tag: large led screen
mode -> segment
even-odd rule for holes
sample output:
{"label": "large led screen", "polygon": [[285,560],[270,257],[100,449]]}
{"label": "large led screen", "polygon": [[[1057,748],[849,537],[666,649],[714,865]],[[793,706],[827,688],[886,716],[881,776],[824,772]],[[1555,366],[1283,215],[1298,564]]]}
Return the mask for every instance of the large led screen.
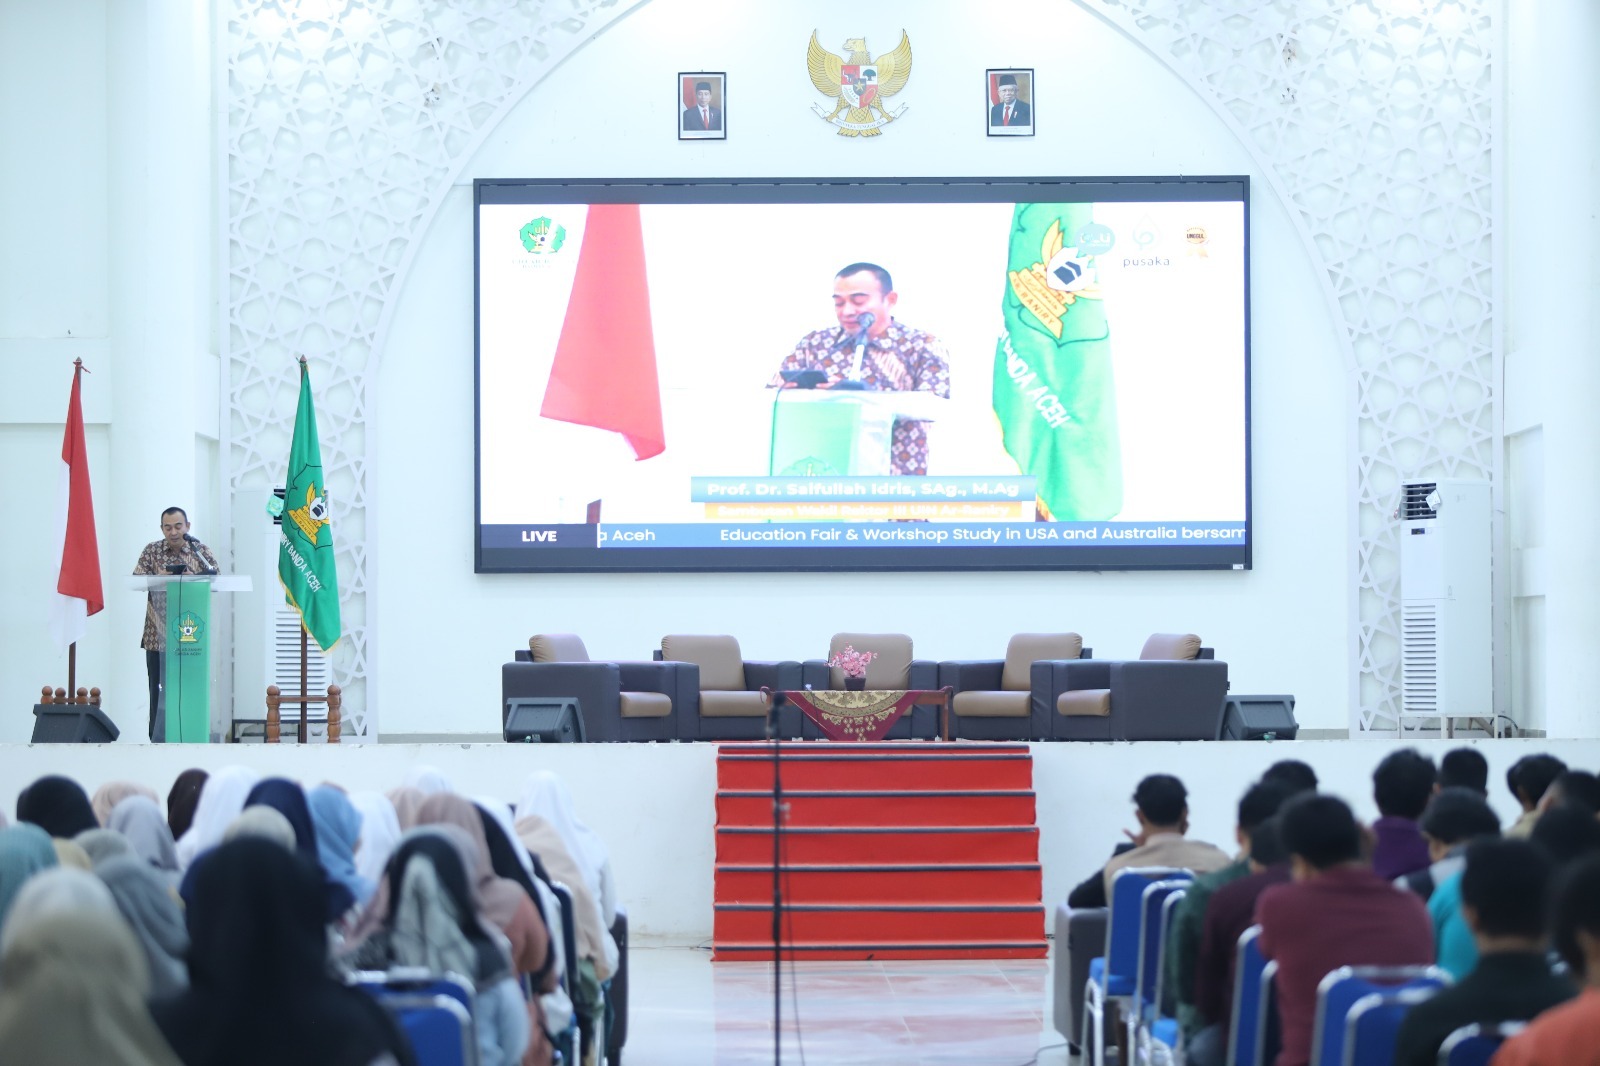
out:
{"label": "large led screen", "polygon": [[879,181],[569,182],[480,180],[475,183],[477,304],[477,566],[480,571],[618,570],[1243,568],[1250,564],[1247,180],[1226,177],[1169,179]]}

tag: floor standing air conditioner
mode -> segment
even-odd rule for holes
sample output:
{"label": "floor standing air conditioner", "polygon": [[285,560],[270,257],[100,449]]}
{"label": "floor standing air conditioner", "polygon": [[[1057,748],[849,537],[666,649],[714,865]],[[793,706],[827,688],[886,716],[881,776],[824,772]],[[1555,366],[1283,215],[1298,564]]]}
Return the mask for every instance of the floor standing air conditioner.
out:
{"label": "floor standing air conditioner", "polygon": [[1456,719],[1471,718],[1493,719],[1492,664],[1491,495],[1487,481],[1462,479],[1404,483],[1398,517],[1401,521],[1400,568],[1402,623],[1402,689],[1401,728],[1433,719],[1449,734]]}

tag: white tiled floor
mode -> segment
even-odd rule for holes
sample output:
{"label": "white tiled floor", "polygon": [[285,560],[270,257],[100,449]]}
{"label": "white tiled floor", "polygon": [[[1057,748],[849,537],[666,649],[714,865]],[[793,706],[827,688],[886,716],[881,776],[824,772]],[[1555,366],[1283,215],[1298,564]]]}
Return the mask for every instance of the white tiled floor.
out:
{"label": "white tiled floor", "polygon": [[[1049,960],[999,961],[805,962],[784,966],[782,1062],[815,1064],[895,1064],[970,1064],[1063,1066],[1068,1060],[1063,1038],[1051,1028]],[[773,1062],[773,990],[770,963],[711,963],[709,950],[631,947],[630,952],[629,1034],[622,1058],[626,1066],[669,1064],[757,1064]]]}

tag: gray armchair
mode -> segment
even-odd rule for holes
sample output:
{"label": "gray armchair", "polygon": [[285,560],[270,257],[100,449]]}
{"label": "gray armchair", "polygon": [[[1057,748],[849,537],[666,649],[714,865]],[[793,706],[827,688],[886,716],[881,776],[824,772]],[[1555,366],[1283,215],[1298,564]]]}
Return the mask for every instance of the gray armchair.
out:
{"label": "gray armchair", "polygon": [[[698,670],[698,685],[692,707],[686,705],[680,713],[680,735],[685,739],[762,739],[766,734],[768,707],[760,692],[763,687],[774,690],[800,689],[802,668],[798,661],[744,661],[737,639],[727,635],[670,635],[663,638],[657,654],[661,659],[695,664]],[[784,739],[799,738],[802,713],[791,704],[780,708],[779,728]]]}
{"label": "gray armchair", "polygon": [[[827,658],[831,659],[850,644],[858,651],[873,651],[879,654],[867,667],[864,687],[869,690],[933,690],[939,687],[937,662],[914,659],[911,637],[901,634],[836,633],[831,639]],[[917,705],[891,727],[884,739],[937,739],[939,732],[939,713],[936,707]],[[839,690],[845,688],[842,671],[828,667],[826,660],[808,660],[802,664],[802,683],[818,690]],[[805,720],[802,725],[805,739],[820,739],[823,734],[811,721]]]}
{"label": "gray armchair", "polygon": [[1227,663],[1215,661],[1213,649],[1202,647],[1198,636],[1191,634],[1154,634],[1148,639],[1137,661],[1059,661],[1038,665],[1048,671],[1047,684],[1054,697],[1053,739],[1090,740],[1209,740],[1218,738],[1228,681]]}
{"label": "gray armchair", "polygon": [[1052,1008],[1052,1022],[1054,1029],[1067,1039],[1070,1053],[1079,1054],[1083,1046],[1082,1031],[1084,997],[1091,959],[1105,955],[1108,911],[1104,908],[1074,909],[1062,903],[1057,905],[1054,917],[1055,952],[1052,966],[1054,992]]}
{"label": "gray armchair", "polygon": [[1017,634],[1010,639],[1004,660],[947,661],[939,663],[939,685],[952,688],[951,737],[955,739],[1040,740],[1051,738],[1057,693],[1050,689],[1050,661],[1084,659],[1092,656],[1077,633]]}
{"label": "gray armchair", "polygon": [[698,668],[689,662],[598,662],[591,660],[581,639],[574,634],[540,634],[530,638],[528,651],[517,650],[514,661],[502,665],[502,715],[509,697],[577,698],[588,741],[636,741],[680,739],[683,714],[693,712],[699,686]]}

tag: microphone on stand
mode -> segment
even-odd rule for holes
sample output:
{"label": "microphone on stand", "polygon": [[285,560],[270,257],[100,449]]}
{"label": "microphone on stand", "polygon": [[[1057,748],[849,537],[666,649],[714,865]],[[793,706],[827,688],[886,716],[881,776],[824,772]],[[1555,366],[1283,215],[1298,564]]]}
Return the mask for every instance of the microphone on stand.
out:
{"label": "microphone on stand", "polygon": [[854,335],[854,372],[850,375],[852,380],[860,380],[864,365],[865,348],[871,327],[875,324],[876,318],[872,312],[866,312],[857,317],[859,332]]}
{"label": "microphone on stand", "polygon": [[215,575],[220,572],[215,565],[208,565],[206,557],[200,550],[200,542],[190,534],[186,533],[182,537],[189,545],[191,550],[201,562],[203,567],[203,572],[209,575]]}

